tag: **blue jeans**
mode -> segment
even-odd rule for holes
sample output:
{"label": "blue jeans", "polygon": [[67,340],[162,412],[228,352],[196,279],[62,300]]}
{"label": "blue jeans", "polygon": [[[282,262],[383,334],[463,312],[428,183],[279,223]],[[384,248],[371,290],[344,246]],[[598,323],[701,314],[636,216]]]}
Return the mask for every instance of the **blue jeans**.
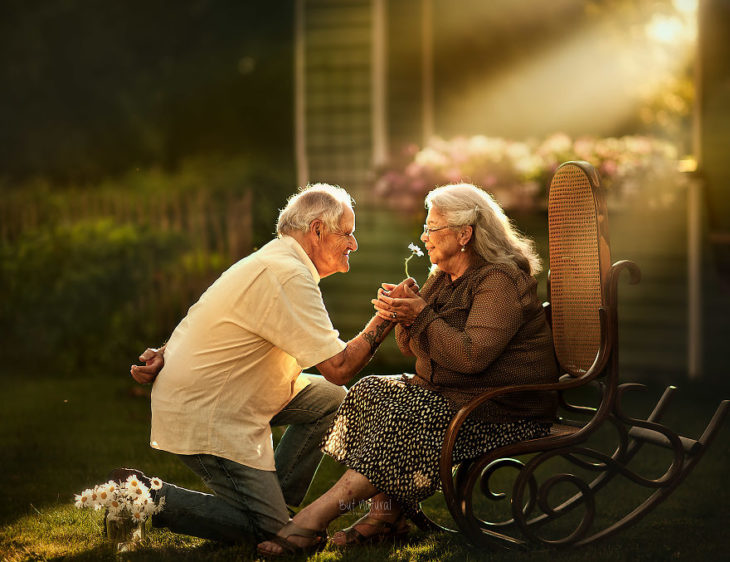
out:
{"label": "blue jeans", "polygon": [[306,375],[312,382],[292,399],[288,405],[270,420],[272,426],[288,425],[275,451],[276,472],[255,469],[227,459],[207,454],[177,455],[181,460],[199,476],[215,495],[184,489],[165,482],[155,496],[166,499],[162,512],[152,517],[154,527],[166,527],[175,532],[219,541],[236,542],[248,540],[261,541],[275,534],[289,519],[288,505],[299,505],[304,497],[322,457],[319,445],[346,393],[346,389],[328,382],[322,376]]}

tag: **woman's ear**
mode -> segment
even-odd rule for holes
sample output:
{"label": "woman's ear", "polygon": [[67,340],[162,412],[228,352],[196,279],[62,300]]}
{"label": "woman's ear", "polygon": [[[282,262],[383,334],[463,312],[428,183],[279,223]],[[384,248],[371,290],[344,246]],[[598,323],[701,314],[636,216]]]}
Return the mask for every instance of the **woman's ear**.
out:
{"label": "woman's ear", "polygon": [[460,242],[462,246],[466,245],[473,237],[473,226],[468,225],[464,227],[464,230],[460,234]]}

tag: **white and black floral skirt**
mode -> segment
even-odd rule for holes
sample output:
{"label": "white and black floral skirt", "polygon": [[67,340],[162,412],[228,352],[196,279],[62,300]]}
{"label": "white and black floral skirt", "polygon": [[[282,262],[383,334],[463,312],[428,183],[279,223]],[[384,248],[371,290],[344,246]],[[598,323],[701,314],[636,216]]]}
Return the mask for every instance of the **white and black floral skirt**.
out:
{"label": "white and black floral skirt", "polygon": [[[413,513],[420,503],[440,488],[439,465],[440,454],[446,429],[455,412],[446,399],[440,394],[405,381],[405,376],[370,376],[364,378],[350,389],[323,441],[322,450],[339,462],[365,476],[375,488],[397,501],[407,513]],[[454,463],[478,457],[492,449],[515,442],[544,436],[549,433],[550,424],[527,420],[504,423],[492,423],[469,418],[462,427],[454,450]]]}

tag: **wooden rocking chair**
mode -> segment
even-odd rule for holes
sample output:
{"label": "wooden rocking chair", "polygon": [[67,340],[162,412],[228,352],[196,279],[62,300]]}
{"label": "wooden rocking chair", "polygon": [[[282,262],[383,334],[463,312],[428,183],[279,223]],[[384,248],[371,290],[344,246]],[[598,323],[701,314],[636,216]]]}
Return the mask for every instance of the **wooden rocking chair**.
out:
{"label": "wooden rocking chair", "polygon": [[[606,208],[596,171],[587,162],[568,162],[558,167],[549,189],[549,235],[550,269],[546,310],[553,331],[555,352],[562,374],[559,383],[498,388],[485,393],[461,409],[452,420],[445,437],[440,466],[442,488],[449,511],[461,531],[476,545],[584,545],[614,534],[637,521],[672,493],[702,457],[727,413],[730,402],[723,400],[700,438],[694,439],[681,436],[659,422],[676,388],[668,387],[646,420],[631,417],[622,410],[622,399],[630,390],[643,389],[643,385],[619,382],[618,359],[617,291],[620,274],[626,270],[633,285],[640,280],[640,270],[632,261],[619,261],[611,266]],[[548,437],[517,443],[497,449],[476,460],[456,466],[452,462],[452,454],[461,426],[472,411],[483,402],[505,394],[526,390],[556,391],[560,399],[559,416]],[[611,482],[626,480],[646,490],[642,503],[616,515],[614,507],[606,514],[597,510],[597,495],[602,489],[611,496],[612,505],[622,492],[611,492]],[[643,446],[651,447],[651,461],[667,458],[659,477],[640,476],[629,464]],[[565,393],[580,394],[594,388],[598,390],[591,406],[570,404]],[[496,522],[481,515],[495,503],[509,507]],[[597,433],[610,433],[610,442],[606,453],[593,445]],[[418,526],[427,527],[435,525],[423,515]],[[510,493],[493,493],[493,484]]]}

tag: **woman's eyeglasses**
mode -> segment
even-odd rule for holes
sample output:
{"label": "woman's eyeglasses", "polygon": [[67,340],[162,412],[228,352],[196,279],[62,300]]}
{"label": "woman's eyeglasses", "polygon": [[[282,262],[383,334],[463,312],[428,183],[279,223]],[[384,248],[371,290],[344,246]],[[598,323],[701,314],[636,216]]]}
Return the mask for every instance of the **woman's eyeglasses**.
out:
{"label": "woman's eyeglasses", "polygon": [[450,227],[447,225],[440,227],[430,228],[427,224],[423,224],[423,234],[427,236],[427,237],[430,236],[430,233],[436,232]]}

